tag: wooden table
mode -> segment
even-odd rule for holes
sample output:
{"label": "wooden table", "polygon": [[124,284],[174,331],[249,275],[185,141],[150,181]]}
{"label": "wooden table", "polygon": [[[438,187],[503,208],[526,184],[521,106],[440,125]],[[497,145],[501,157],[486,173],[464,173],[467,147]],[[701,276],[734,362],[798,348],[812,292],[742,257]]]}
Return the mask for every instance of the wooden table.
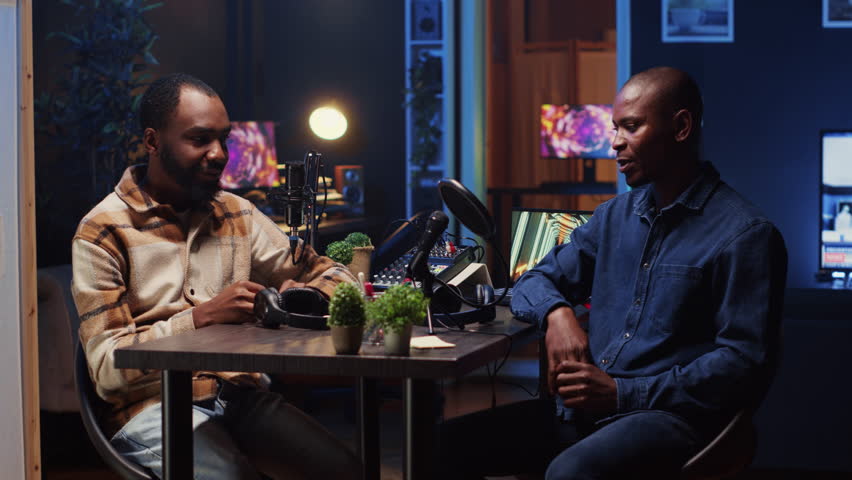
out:
{"label": "wooden table", "polygon": [[[489,324],[469,324],[466,331],[437,331],[439,337],[457,346],[448,349],[412,350],[409,357],[384,356],[381,346],[363,345],[359,355],[335,355],[328,331],[306,330],[286,327],[276,330],[265,329],[251,324],[217,325],[116,350],[114,359],[117,368],[162,369],[163,395],[163,471],[165,479],[192,478],[191,371],[236,371],[287,374],[347,376],[357,378],[358,420],[358,448],[363,462],[365,479],[379,479],[380,465],[377,380],[384,378],[401,378],[404,382],[404,479],[432,479],[436,422],[435,401],[437,394],[436,379],[461,376],[492,361],[503,359],[512,344],[536,337],[536,331],[532,326],[513,319],[507,307],[498,307],[496,320]],[[415,327],[414,335],[425,335],[425,327]]]}

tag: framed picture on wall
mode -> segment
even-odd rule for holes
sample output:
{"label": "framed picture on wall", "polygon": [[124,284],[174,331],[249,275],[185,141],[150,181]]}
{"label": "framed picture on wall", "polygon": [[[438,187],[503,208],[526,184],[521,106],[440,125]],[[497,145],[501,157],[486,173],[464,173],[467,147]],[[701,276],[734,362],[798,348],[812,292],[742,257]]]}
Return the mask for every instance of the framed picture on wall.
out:
{"label": "framed picture on wall", "polygon": [[662,42],[667,43],[679,43],[734,42],[734,0],[662,0]]}
{"label": "framed picture on wall", "polygon": [[822,26],[825,28],[852,28],[852,1],[848,0],[823,0],[822,11]]}

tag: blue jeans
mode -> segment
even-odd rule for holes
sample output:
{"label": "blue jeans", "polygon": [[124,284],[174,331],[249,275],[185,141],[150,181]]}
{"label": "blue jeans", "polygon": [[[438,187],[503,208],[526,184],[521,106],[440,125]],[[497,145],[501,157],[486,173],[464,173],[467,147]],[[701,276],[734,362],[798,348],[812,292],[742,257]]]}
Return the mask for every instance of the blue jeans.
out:
{"label": "blue jeans", "polygon": [[[192,411],[194,478],[198,480],[223,479],[260,479],[262,474],[275,479],[344,478],[360,478],[361,464],[352,451],[314,419],[285,401],[279,394],[251,389],[229,388],[227,394],[220,393],[216,399],[195,404]],[[112,445],[125,457],[149,469],[161,478],[162,470],[161,403],[147,408],[132,418],[111,440]]]}
{"label": "blue jeans", "polygon": [[486,476],[505,476],[524,473],[546,473],[546,480],[614,479],[637,478],[676,479],[685,462],[705,444],[707,439],[678,416],[662,411],[637,411],[600,420],[586,417],[576,411],[568,421],[554,415],[554,402],[537,399],[510,404],[450,419],[441,425],[440,443],[442,479],[480,479]]}

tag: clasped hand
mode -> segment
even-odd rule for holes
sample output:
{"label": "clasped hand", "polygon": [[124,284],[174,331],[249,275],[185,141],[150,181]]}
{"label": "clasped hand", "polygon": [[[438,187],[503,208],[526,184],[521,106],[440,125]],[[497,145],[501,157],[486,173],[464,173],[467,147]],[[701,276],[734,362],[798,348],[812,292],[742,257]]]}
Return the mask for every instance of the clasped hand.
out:
{"label": "clasped hand", "polygon": [[614,379],[605,372],[593,364],[566,360],[557,365],[555,382],[557,394],[562,398],[564,406],[571,408],[578,408],[600,413],[614,412],[617,407],[617,387]]}
{"label": "clasped hand", "polygon": [[589,355],[587,334],[580,326],[572,310],[568,307],[557,307],[548,316],[548,326],[545,339],[548,357],[548,385],[551,395],[558,394],[566,407],[583,409],[599,412],[614,412],[617,406],[617,387],[615,381],[607,374],[592,363]]}

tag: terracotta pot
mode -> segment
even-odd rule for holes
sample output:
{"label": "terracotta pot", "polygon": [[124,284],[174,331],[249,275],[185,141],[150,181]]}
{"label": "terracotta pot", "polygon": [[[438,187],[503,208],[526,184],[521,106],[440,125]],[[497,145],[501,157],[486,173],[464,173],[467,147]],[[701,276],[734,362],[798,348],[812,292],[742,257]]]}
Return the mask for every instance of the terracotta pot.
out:
{"label": "terracotta pot", "polygon": [[376,247],[370,246],[365,247],[357,247],[353,248],[353,257],[351,262],[348,266],[349,270],[357,277],[359,272],[363,272],[366,279],[370,279],[370,274],[371,256],[375,248]]}
{"label": "terracotta pot", "polygon": [[410,349],[410,344],[412,329],[412,325],[408,324],[399,331],[384,330],[384,337],[385,353],[388,355],[398,355],[405,356],[409,355]]}
{"label": "terracotta pot", "polygon": [[363,325],[351,326],[340,326],[332,325],[330,328],[332,342],[336,353],[339,354],[353,355],[358,354],[362,341],[363,329]]}

